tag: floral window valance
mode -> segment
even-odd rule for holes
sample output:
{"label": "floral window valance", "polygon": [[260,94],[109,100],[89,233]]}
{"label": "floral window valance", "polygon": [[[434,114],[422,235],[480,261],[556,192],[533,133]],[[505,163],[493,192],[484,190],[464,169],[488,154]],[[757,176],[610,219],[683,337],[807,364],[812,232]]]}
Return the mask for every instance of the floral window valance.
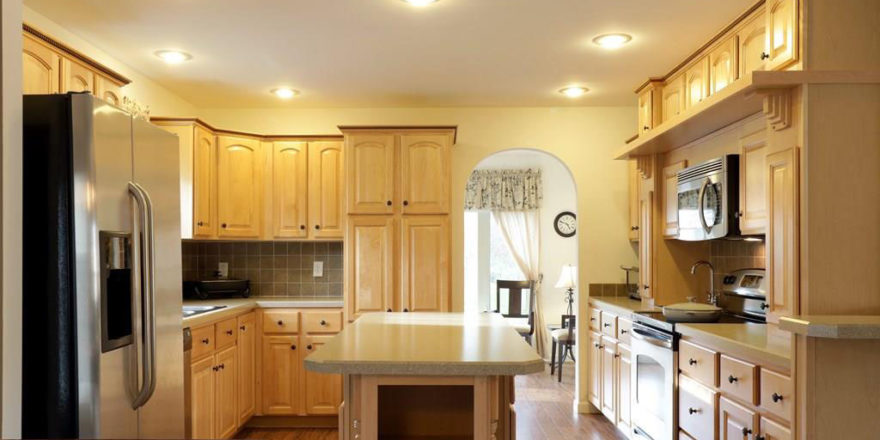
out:
{"label": "floral window valance", "polygon": [[465,201],[465,210],[519,211],[540,209],[542,202],[542,180],[540,170],[475,170],[471,175],[467,183]]}

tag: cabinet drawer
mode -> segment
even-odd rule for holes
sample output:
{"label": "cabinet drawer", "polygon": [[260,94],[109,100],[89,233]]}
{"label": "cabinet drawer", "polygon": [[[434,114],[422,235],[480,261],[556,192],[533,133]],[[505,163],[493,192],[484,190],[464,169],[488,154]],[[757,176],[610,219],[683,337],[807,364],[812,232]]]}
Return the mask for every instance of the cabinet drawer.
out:
{"label": "cabinet drawer", "polygon": [[724,392],[756,405],[758,404],[757,393],[758,367],[750,363],[726,356],[721,354],[720,369],[720,388]]}
{"label": "cabinet drawer", "polygon": [[196,359],[206,355],[210,354],[214,351],[215,345],[214,325],[210,325],[194,329],[191,330],[192,338],[192,359]]}
{"label": "cabinet drawer", "polygon": [[699,381],[705,385],[712,386],[717,386],[718,353],[713,351],[685,341],[681,341],[679,347],[680,351],[679,358],[679,369],[690,377]]}
{"label": "cabinet drawer", "polygon": [[716,423],[717,393],[712,390],[685,376],[680,376],[678,417],[679,427],[696,440],[713,440],[717,428]]}
{"label": "cabinet drawer", "polygon": [[226,347],[235,344],[237,336],[236,328],[237,324],[237,318],[231,318],[215,324],[215,348],[218,349]]}
{"label": "cabinet drawer", "polygon": [[760,406],[765,410],[788,421],[792,421],[792,413],[794,404],[793,397],[793,385],[790,377],[768,370],[762,369],[760,372]]}
{"label": "cabinet drawer", "polygon": [[268,310],[263,312],[263,333],[271,333],[294,334],[299,332],[299,312],[290,310]]}
{"label": "cabinet drawer", "polygon": [[599,309],[591,308],[590,311],[590,328],[599,332],[600,328],[600,320],[601,312]]}
{"label": "cabinet drawer", "polygon": [[617,338],[620,344],[627,345],[631,345],[631,341],[632,321],[624,318],[618,318],[617,323]]}
{"label": "cabinet drawer", "polygon": [[603,311],[601,314],[601,330],[604,335],[609,336],[613,338],[617,338],[617,316],[613,314]]}
{"label": "cabinet drawer", "polygon": [[342,311],[306,311],[302,313],[303,329],[304,333],[336,333],[342,330]]}

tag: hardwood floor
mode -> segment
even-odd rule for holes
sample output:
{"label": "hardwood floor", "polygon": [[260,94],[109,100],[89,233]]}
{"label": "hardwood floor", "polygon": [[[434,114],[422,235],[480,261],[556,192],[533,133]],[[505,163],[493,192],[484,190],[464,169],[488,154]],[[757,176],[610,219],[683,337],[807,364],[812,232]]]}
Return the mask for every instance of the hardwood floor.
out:
{"label": "hardwood floor", "polygon": [[[564,440],[576,438],[580,440],[625,440],[625,436],[600,414],[579,414],[573,409],[574,391],[574,364],[566,364],[563,373],[563,380],[560,384],[549,373],[549,366],[544,373],[516,377],[517,440]],[[236,435],[236,439],[275,440],[337,440],[337,429],[267,429],[245,428]]]}

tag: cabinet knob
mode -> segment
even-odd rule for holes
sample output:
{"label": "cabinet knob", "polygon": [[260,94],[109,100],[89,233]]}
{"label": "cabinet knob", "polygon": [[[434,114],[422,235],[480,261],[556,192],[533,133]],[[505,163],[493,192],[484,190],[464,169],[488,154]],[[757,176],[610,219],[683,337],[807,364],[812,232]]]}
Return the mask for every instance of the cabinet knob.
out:
{"label": "cabinet knob", "polygon": [[221,364],[217,367],[221,370],[225,369],[225,364]]}
{"label": "cabinet knob", "polygon": [[216,372],[217,370],[218,372],[219,368],[218,366],[214,366],[213,365],[212,370]]}
{"label": "cabinet knob", "polygon": [[639,230],[639,226],[631,226],[631,230],[634,231],[635,231]]}
{"label": "cabinet knob", "polygon": [[209,340],[208,338],[205,338],[200,341],[205,345],[208,345],[210,341]]}
{"label": "cabinet knob", "polygon": [[387,206],[391,206],[392,205],[392,201],[390,200],[389,199],[386,203]]}
{"label": "cabinet knob", "polygon": [[408,206],[408,201],[406,200],[403,201],[403,206]]}
{"label": "cabinet knob", "polygon": [[778,402],[783,400],[783,396],[777,393],[773,393],[771,397],[774,403],[778,403]]}
{"label": "cabinet knob", "polygon": [[624,329],[620,330],[621,335],[622,334],[626,334],[630,332],[629,331],[625,329]]}
{"label": "cabinet knob", "polygon": [[392,310],[393,309],[389,308],[388,307],[387,312],[392,312]]}
{"label": "cabinet knob", "polygon": [[321,229],[320,228],[320,225],[316,225],[313,227],[317,230]]}
{"label": "cabinet knob", "polygon": [[759,435],[755,437],[755,440],[766,440],[766,437],[762,435]]}
{"label": "cabinet knob", "polygon": [[612,326],[611,325],[610,323],[604,323],[603,326],[604,328],[608,328]]}
{"label": "cabinet knob", "polygon": [[768,53],[764,52],[762,52],[760,57],[762,61],[763,60],[771,58],[770,57],[770,55]]}
{"label": "cabinet knob", "polygon": [[643,288],[646,290],[650,289],[650,286],[648,285],[643,285]]}
{"label": "cabinet knob", "polygon": [[226,227],[227,229],[227,225],[226,223],[222,223],[221,226],[221,227],[225,229]]}
{"label": "cabinet knob", "polygon": [[590,319],[591,322],[595,322],[596,320],[596,318],[592,317]]}
{"label": "cabinet knob", "polygon": [[613,356],[615,358],[619,358],[621,355],[618,353],[614,353]]}
{"label": "cabinet knob", "polygon": [[605,346],[600,344],[599,346],[598,344],[598,348],[600,349],[604,349],[605,347]]}
{"label": "cabinet knob", "polygon": [[198,221],[197,224],[199,226],[204,226],[204,223],[202,221]]}
{"label": "cabinet knob", "polygon": [[688,408],[688,413],[692,415],[695,414],[697,414],[701,412],[701,410],[697,408]]}
{"label": "cabinet knob", "polygon": [[761,309],[764,310],[768,308],[769,308],[769,304],[765,303],[762,303],[760,306]]}
{"label": "cabinet knob", "polygon": [[730,375],[728,378],[728,382],[731,384],[738,382],[738,378],[734,376]]}
{"label": "cabinet knob", "polygon": [[737,218],[742,218],[744,215],[743,211],[738,211],[734,213],[734,217]]}
{"label": "cabinet knob", "polygon": [[644,127],[643,125],[643,130],[649,130],[650,128],[649,126],[645,125]]}
{"label": "cabinet knob", "polygon": [[326,326],[327,324],[328,323],[324,320],[321,320],[320,323],[321,326]]}
{"label": "cabinet knob", "polygon": [[283,326],[283,324],[284,324],[282,320],[278,320],[277,323],[278,326]]}
{"label": "cabinet knob", "polygon": [[231,330],[227,330],[226,333],[229,337],[230,336],[233,334],[233,331]]}
{"label": "cabinet knob", "polygon": [[295,344],[293,345],[291,345],[291,350],[296,350],[296,348],[297,348]]}
{"label": "cabinet knob", "polygon": [[596,343],[594,343],[594,347],[597,348],[601,347],[600,346],[600,344]]}
{"label": "cabinet knob", "polygon": [[752,434],[753,431],[747,427],[743,427],[742,429],[742,433],[744,437],[746,437]]}
{"label": "cabinet knob", "polygon": [[403,311],[404,312],[409,312],[408,308],[404,308]]}
{"label": "cabinet knob", "polygon": [[689,365],[695,365],[697,364],[697,360],[692,358],[691,357],[688,361]]}
{"label": "cabinet knob", "polygon": [[303,230],[307,229],[306,228],[306,226],[304,225],[300,225],[300,229]]}
{"label": "cabinet knob", "polygon": [[310,344],[308,345],[307,346],[307,350],[312,350],[313,346]]}
{"label": "cabinet knob", "polygon": [[239,327],[241,331],[246,331],[246,327],[247,326],[243,325]]}

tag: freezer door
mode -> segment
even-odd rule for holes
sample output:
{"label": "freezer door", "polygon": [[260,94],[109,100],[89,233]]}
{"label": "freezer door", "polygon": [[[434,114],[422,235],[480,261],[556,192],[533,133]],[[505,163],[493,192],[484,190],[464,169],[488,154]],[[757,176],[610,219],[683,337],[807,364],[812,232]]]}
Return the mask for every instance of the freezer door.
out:
{"label": "freezer door", "polygon": [[182,332],[182,292],[180,207],[179,146],[177,137],[142,120],[132,120],[133,149],[133,180],[148,194],[153,214],[153,262],[155,349],[155,370],[153,376],[155,387],[153,394],[139,410],[139,438],[184,438],[184,371]]}

